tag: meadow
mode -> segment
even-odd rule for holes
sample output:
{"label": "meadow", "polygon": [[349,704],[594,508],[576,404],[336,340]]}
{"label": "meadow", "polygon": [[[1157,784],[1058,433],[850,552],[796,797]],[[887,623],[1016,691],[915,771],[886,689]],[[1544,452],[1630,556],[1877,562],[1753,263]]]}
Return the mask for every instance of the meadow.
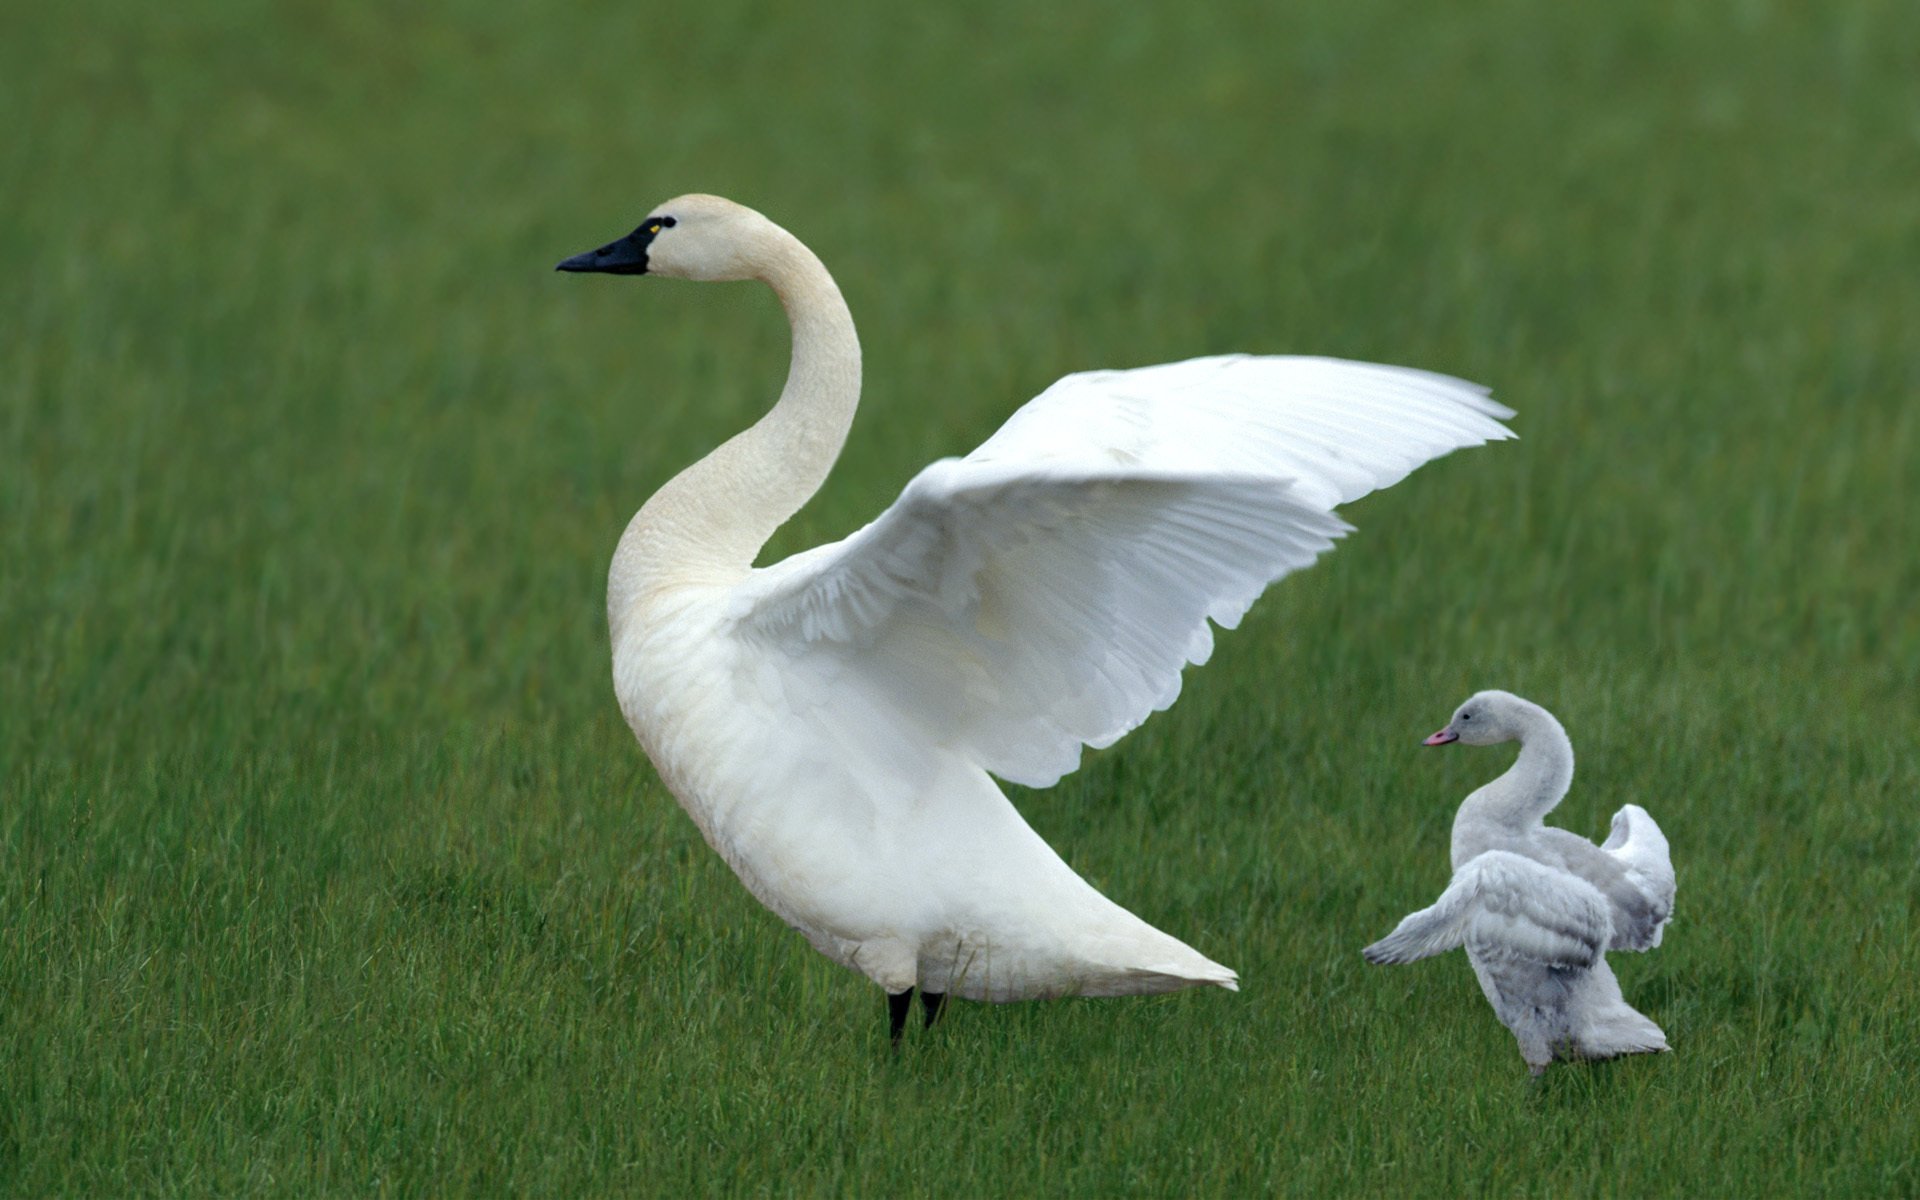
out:
{"label": "meadow", "polygon": [[[1920,609],[1920,10],[1907,3],[1346,4],[785,6],[753,0],[547,8],[468,0],[385,6],[78,0],[10,9],[0,49],[0,927],[0,1194],[673,1194],[1913,1194],[1920,1189]],[[605,564],[624,521],[655,486],[761,412],[784,377],[787,329],[763,289],[554,275],[553,262],[627,231],[658,199],[696,189],[754,204],[814,246],[846,291],[867,348],[866,402],[834,479],[768,549],[768,559],[842,535],[874,516],[923,463],[977,445],[1020,403],[1066,372],[1232,351],[1321,353],[1423,366],[1485,382],[1518,411],[1519,441],[1455,455],[1346,510],[1359,531],[1266,597],[1167,711],[1050,791],[1014,794],[1033,826],[1098,888],[1242,974],[1240,994],[972,1006],[889,1054],[878,990],[820,957],[749,898],[658,784],[612,701],[604,619]],[[1470,691],[1499,685],[1544,702],[1568,724],[1581,768],[1556,822],[1596,836],[1621,802],[1644,803],[1670,834],[1682,891],[1663,948],[1614,959],[1628,998],[1667,1029],[1674,1053],[1529,1076],[1458,955],[1395,970],[1366,967],[1358,950],[1443,886],[1452,807],[1507,755],[1418,745]]]}

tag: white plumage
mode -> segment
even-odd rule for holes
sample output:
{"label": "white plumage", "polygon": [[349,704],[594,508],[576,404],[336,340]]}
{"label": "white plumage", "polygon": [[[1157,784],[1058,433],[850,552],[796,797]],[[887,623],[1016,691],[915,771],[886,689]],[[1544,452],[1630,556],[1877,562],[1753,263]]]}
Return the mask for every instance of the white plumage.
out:
{"label": "white plumage", "polygon": [[628,239],[563,264],[704,279],[757,278],[775,288],[794,328],[794,364],[780,401],[764,419],[667,484],[634,518],[616,553],[608,584],[616,689],[627,718],[669,787],[754,894],[824,951],[897,995],[913,988],[998,1001],[1061,994],[1111,995],[1236,982],[1235,974],[1110,902],[1078,877],[1020,818],[990,775],[1044,787],[1076,767],[1083,745],[1107,746],[1178,696],[1182,667],[1207,659],[1213,622],[1232,627],[1268,583],[1315,560],[1348,528],[1331,510],[1452,449],[1511,436],[1482,388],[1423,372],[1322,359],[1226,357],[1067,377],[1025,406],[971,456],[930,465],[876,521],[844,540],[753,570],[760,545],[823,482],[851,421],[859,389],[859,346],[838,289],[810,251],[759,214],[710,196],[671,200]]}
{"label": "white plumage", "polygon": [[1562,726],[1545,709],[1504,691],[1488,691],[1471,697],[1427,744],[1491,744],[1520,739],[1523,751],[1510,770],[1463,801],[1453,827],[1452,880],[1436,903],[1403,919],[1390,935],[1364,949],[1365,958],[1379,965],[1411,962],[1464,946],[1488,1002],[1516,1037],[1523,1058],[1537,1075],[1555,1058],[1602,1058],[1667,1049],[1664,1032],[1626,1002],[1605,957],[1607,950],[1643,950],[1658,946],[1671,915],[1676,886],[1667,840],[1645,809],[1629,803],[1614,816],[1608,841],[1600,847],[1567,831],[1544,826],[1543,817],[1562,799],[1571,783],[1574,754]]}
{"label": "white plumage", "polygon": [[1207,661],[1213,643],[1207,619],[1231,629],[1269,583],[1310,563],[1348,529],[1332,507],[1398,481],[1413,467],[1461,445],[1508,436],[1493,416],[1510,415],[1467,384],[1420,372],[1324,359],[1232,356],[1067,377],[1030,402],[973,454],[926,467],[878,520],[848,538],[755,573],[731,595],[739,635],[818,663],[830,687],[858,668],[951,746],[994,774],[1030,786],[1047,787],[1077,766],[1081,745],[1107,746],[1178,697],[1182,667]]}

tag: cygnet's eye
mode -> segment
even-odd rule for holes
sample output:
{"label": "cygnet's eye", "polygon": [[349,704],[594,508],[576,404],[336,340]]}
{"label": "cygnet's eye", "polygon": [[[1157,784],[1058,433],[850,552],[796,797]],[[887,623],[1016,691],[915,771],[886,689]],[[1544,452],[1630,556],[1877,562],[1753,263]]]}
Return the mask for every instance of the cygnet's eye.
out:
{"label": "cygnet's eye", "polygon": [[1460,718],[1464,721],[1468,721],[1472,720],[1472,713],[1462,713]]}

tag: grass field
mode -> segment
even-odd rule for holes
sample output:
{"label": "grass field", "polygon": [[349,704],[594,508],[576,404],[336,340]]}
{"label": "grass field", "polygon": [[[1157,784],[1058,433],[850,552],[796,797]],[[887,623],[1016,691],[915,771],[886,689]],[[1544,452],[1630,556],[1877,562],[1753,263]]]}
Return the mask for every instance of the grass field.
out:
{"label": "grass field", "polygon": [[[562,10],[451,0],[396,6],[80,0],[10,9],[0,41],[0,1179],[6,1194],[1204,1193],[1912,1194],[1920,1190],[1920,707],[1920,10],[1911,4],[1303,5],[957,7],[585,4]],[[794,229],[835,269],[867,345],[867,402],[835,478],[768,554],[839,536],[874,515],[923,462],[968,449],[1060,373],[1235,350],[1326,353],[1420,365],[1485,381],[1518,410],[1522,441],[1456,456],[1348,510],[1360,533],[1269,595],[1167,712],[1049,793],[1016,795],[1037,830],[1112,898],[1242,972],[1243,992],[956,1009],[948,1026],[886,1054],[880,995],[754,905],[657,783],[612,702],[603,612],[604,566],[623,521],[667,475],[755,417],[783,378],[787,330],[764,291],[553,275],[554,261],[625,231],[658,199],[690,189],[732,194]],[[1615,960],[1629,999],[1667,1028],[1673,1055],[1555,1071],[1535,1087],[1458,955],[1394,971],[1366,967],[1357,951],[1443,885],[1451,807],[1507,756],[1417,746],[1467,692],[1514,688],[1560,713],[1582,758],[1559,822],[1596,836],[1620,802],[1645,803],[1671,834],[1683,891],[1664,947]]]}

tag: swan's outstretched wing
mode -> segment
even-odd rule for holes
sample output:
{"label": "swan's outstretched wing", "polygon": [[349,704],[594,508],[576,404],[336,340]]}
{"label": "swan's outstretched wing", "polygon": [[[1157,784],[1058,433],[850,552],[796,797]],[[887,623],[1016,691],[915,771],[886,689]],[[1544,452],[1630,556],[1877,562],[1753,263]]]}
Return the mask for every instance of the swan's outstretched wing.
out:
{"label": "swan's outstretched wing", "polygon": [[1364,949],[1365,959],[1374,964],[1407,963],[1442,953],[1472,941],[1477,952],[1561,967],[1588,969],[1601,957],[1613,936],[1607,903],[1592,886],[1569,874],[1507,851],[1488,851],[1463,864],[1435,904],[1405,917],[1389,935]]}
{"label": "swan's outstretched wing", "polygon": [[1082,745],[1109,745],[1177,696],[1183,665],[1206,661],[1212,646],[1208,619],[1231,628],[1268,584],[1312,561],[1348,528],[1332,507],[1399,480],[1414,467],[1451,450],[1512,436],[1495,418],[1512,415],[1471,384],[1415,371],[1322,359],[1230,357],[1067,377],[1027,405],[972,455],[929,466],[876,522],[850,537],[756,572],[735,591],[735,634],[788,656],[780,685],[789,704],[831,706],[852,672],[890,718],[1016,782],[1044,787],[1076,767]]}
{"label": "swan's outstretched wing", "polygon": [[1457,449],[1515,436],[1497,421],[1514,416],[1512,410],[1489,399],[1485,387],[1415,369],[1316,357],[1228,355],[1134,369],[1087,372],[1064,377],[1022,408],[966,460],[1138,467],[1155,470],[1290,479],[1301,499],[1324,510],[1396,483],[1421,464]]}

